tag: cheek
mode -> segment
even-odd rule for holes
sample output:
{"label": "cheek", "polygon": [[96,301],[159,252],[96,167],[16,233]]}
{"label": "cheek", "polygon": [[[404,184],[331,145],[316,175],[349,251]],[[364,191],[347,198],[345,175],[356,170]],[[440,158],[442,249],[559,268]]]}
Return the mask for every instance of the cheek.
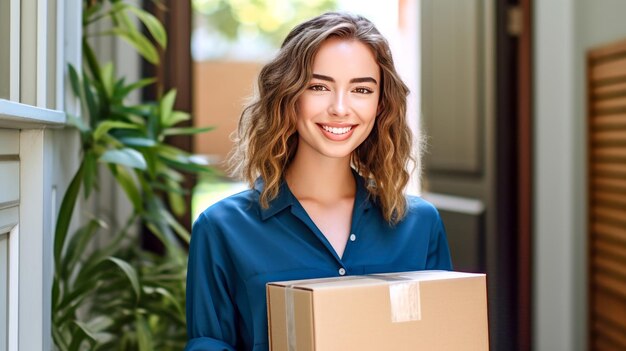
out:
{"label": "cheek", "polygon": [[306,116],[309,110],[310,104],[310,100],[303,96],[301,96],[297,101],[295,106],[295,110],[298,118],[298,120]]}
{"label": "cheek", "polygon": [[319,115],[324,113],[326,104],[324,100],[319,97],[309,96],[305,97],[301,97],[298,101],[296,112],[299,120],[308,120],[313,118]]}
{"label": "cheek", "polygon": [[365,100],[363,104],[361,104],[359,108],[363,117],[364,118],[373,120],[378,114],[379,110],[379,106],[378,101],[377,99],[373,99],[375,100],[366,101]]}

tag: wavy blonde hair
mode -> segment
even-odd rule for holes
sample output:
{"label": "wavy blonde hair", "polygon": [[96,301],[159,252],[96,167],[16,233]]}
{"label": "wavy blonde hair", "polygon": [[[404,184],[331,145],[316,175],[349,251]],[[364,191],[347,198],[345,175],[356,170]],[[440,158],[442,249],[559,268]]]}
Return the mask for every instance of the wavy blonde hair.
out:
{"label": "wavy blonde hair", "polygon": [[245,180],[252,186],[257,178],[261,177],[265,184],[260,196],[260,205],[267,209],[270,201],[277,196],[284,174],[295,154],[298,143],[298,135],[296,129],[296,102],[307,86],[312,77],[312,67],[315,56],[324,41],[330,38],[360,41],[371,49],[381,70],[381,91],[375,125],[368,137],[353,153],[351,159],[353,168],[366,179],[367,190],[379,205],[385,219],[391,224],[395,224],[405,216],[408,207],[403,192],[409,178],[408,165],[414,160],[411,154],[412,142],[411,132],[406,121],[406,101],[409,91],[396,72],[389,46],[386,40],[369,20],[361,16],[344,13],[331,12],[318,16],[295,27],[285,39],[276,57],[262,68],[254,96],[241,115],[238,129],[234,135],[235,147],[228,158],[229,168],[232,174]]}

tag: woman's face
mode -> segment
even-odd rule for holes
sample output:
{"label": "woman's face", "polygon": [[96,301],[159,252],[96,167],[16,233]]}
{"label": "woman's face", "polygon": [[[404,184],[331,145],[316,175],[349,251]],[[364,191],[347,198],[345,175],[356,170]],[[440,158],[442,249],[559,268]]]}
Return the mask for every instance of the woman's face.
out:
{"label": "woman's face", "polygon": [[302,95],[298,98],[296,106],[297,116],[297,129],[299,136],[298,153],[312,154],[329,158],[349,158],[351,154],[367,137],[373,128],[377,111],[380,92],[380,69],[370,49],[360,41],[331,38],[324,42],[314,58],[313,65],[313,77]]}

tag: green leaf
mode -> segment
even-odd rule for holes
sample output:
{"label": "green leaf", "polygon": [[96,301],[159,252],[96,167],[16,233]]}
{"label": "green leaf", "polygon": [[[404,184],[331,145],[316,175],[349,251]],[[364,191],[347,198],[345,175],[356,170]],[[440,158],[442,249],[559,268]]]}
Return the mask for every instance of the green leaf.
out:
{"label": "green leaf", "polygon": [[156,49],[149,40],[142,34],[138,32],[132,31],[117,27],[112,29],[104,34],[113,34],[118,36],[133,46],[137,50],[139,54],[149,62],[155,65],[159,63],[159,57],[158,53]]}
{"label": "green leaf", "polygon": [[97,167],[96,156],[92,151],[87,151],[83,160],[84,165],[85,169],[84,178],[84,197],[86,200],[89,196],[92,189],[95,188],[96,184]]}
{"label": "green leaf", "polygon": [[136,82],[123,87],[116,92],[116,96],[115,97],[121,100],[134,90],[139,89],[154,83],[157,80],[154,78],[145,78]]}
{"label": "green leaf", "polygon": [[161,144],[157,147],[157,151],[159,155],[167,159],[176,160],[182,162],[188,162],[190,154],[183,150],[173,146],[165,144]]}
{"label": "green leaf", "polygon": [[53,340],[56,347],[57,347],[61,350],[67,350],[69,347],[63,335],[60,330],[60,326],[53,323],[52,332]]}
{"label": "green leaf", "polygon": [[172,180],[176,182],[181,182],[184,180],[184,176],[179,172],[173,169],[165,167],[161,170],[161,171],[163,175],[167,178]]}
{"label": "green leaf", "polygon": [[62,324],[73,317],[83,301],[92,294],[94,290],[99,288],[103,281],[103,270],[95,271],[88,275],[81,274],[82,270],[78,275],[76,281],[77,284],[64,293],[63,297],[58,305],[57,311],[61,311],[55,320],[56,323]]}
{"label": "green leaf", "polygon": [[151,186],[155,189],[161,190],[165,192],[170,192],[182,195],[186,195],[189,194],[189,191],[180,187],[174,188],[162,183],[155,183]]}
{"label": "green leaf", "polygon": [[128,237],[128,229],[136,222],[138,215],[136,211],[134,211],[127,220],[123,229],[116,233],[113,239],[107,243],[105,247],[96,249],[94,252],[89,255],[89,259],[83,262],[83,266],[80,267],[80,271],[77,276],[76,281],[79,282],[87,281],[94,276],[97,277],[107,271],[101,267],[102,262],[106,262],[105,260],[110,256],[115,256],[125,246],[122,246],[122,240]]}
{"label": "green leaf", "polygon": [[179,191],[171,191],[167,192],[168,200],[171,207],[174,213],[178,216],[182,216],[185,212],[186,206],[184,198],[181,194],[182,189],[178,183],[170,181],[171,180],[166,180],[167,185],[172,188]]}
{"label": "green leaf", "polygon": [[167,127],[171,126],[170,122],[170,118],[172,114],[176,98],[177,93],[176,89],[171,89],[161,98],[159,106],[159,113],[161,124],[162,125]]}
{"label": "green leaf", "polygon": [[83,19],[84,23],[87,23],[95,13],[96,13],[101,9],[102,5],[100,2],[89,2],[91,3],[85,4],[83,15]]}
{"label": "green leaf", "polygon": [[[153,179],[157,177],[157,167],[161,164],[156,154],[153,150],[149,150],[151,151],[144,154],[147,164],[148,168],[147,166],[148,173],[147,178]],[[159,145],[157,144],[154,146],[156,147]]]}
{"label": "green leaf", "polygon": [[54,246],[54,255],[56,267],[60,267],[61,260],[61,256],[65,242],[74,207],[76,203],[80,188],[84,171],[84,163],[83,163],[70,183],[63,198],[59,212],[55,229]]}
{"label": "green leaf", "polygon": [[174,230],[180,238],[184,240],[187,244],[190,242],[190,235],[186,228],[179,223],[177,219],[173,217],[171,213],[170,212],[164,209],[161,211],[161,215],[166,221]]}
{"label": "green leaf", "polygon": [[114,71],[112,63],[106,63],[101,69],[101,76],[103,87],[106,93],[106,96],[110,98],[113,96],[113,87],[115,83],[115,78]]}
{"label": "green leaf", "polygon": [[68,351],[78,351],[82,349],[82,344],[83,345],[85,341],[90,343],[94,341],[87,333],[79,324],[75,324],[78,326],[78,330],[74,332],[72,332],[71,339],[71,343],[68,348]]}
{"label": "green leaf", "polygon": [[117,140],[121,141],[124,145],[128,146],[137,147],[153,147],[157,145],[157,144],[154,140],[146,138],[138,137],[124,137]]}
{"label": "green leaf", "polygon": [[168,136],[171,135],[188,135],[204,133],[215,129],[215,127],[204,127],[200,128],[194,127],[185,127],[183,128],[167,128],[163,130],[163,134]]}
{"label": "green leaf", "polygon": [[100,73],[99,63],[97,57],[95,53],[91,47],[87,38],[88,37],[83,37],[83,53],[86,60],[87,66],[91,74],[97,82],[101,80]]}
{"label": "green leaf", "polygon": [[147,137],[152,139],[157,140],[161,130],[160,115],[158,112],[158,106],[152,109],[150,114],[146,116],[147,128]]}
{"label": "green leaf", "polygon": [[113,324],[113,320],[111,318],[104,316],[98,316],[86,323],[78,320],[73,322],[82,330],[82,332],[86,335],[97,344],[102,344],[108,342],[113,339],[114,336],[112,334],[103,332],[102,331]]}
{"label": "green leaf", "polygon": [[79,97],[81,96],[80,87],[81,86],[80,79],[79,75],[73,65],[69,64],[68,66],[69,70],[69,74],[71,86],[75,96]]}
{"label": "green leaf", "polygon": [[105,120],[98,125],[94,132],[94,140],[99,141],[103,135],[107,133],[112,129],[139,129],[139,126],[129,123],[118,121]]}
{"label": "green leaf", "polygon": [[172,230],[165,219],[162,215],[162,211],[168,211],[161,205],[149,207],[151,208],[143,217],[146,225],[150,230],[165,246],[167,250],[166,251],[170,253],[175,253],[181,250],[179,241],[176,239],[177,235]]}
{"label": "green leaf", "polygon": [[126,194],[133,205],[134,209],[138,212],[142,212],[143,209],[142,204],[142,199],[140,191],[133,178],[131,174],[126,169],[121,166],[117,165],[111,165],[111,170],[115,178]]}
{"label": "green leaf", "polygon": [[122,1],[118,1],[114,3],[113,3],[111,7],[111,9],[108,14],[113,17],[114,15],[119,13],[125,10],[132,6]]}
{"label": "green leaf", "polygon": [[205,165],[201,165],[193,163],[186,161],[179,161],[174,159],[162,158],[163,162],[171,166],[181,170],[193,173],[197,173],[212,174],[213,170]]}
{"label": "green leaf", "polygon": [[[52,282],[52,291],[51,298],[52,316],[53,320],[56,313],[56,309],[58,305],[60,296],[60,279],[59,279],[54,278]],[[59,269],[56,270],[59,271]]]}
{"label": "green leaf", "polygon": [[177,312],[182,316],[184,316],[184,311],[179,301],[170,291],[165,288],[158,286],[160,287],[144,287],[143,290],[145,294],[157,294],[162,296],[175,307]]}
{"label": "green leaf", "polygon": [[87,337],[93,341],[96,341],[96,338],[94,334],[89,328],[89,327],[80,321],[76,320],[74,322]]}
{"label": "green leaf", "polygon": [[138,300],[140,296],[140,285],[138,276],[136,270],[127,262],[123,260],[116,257],[109,257],[106,259],[112,262],[119,267],[131,284],[134,292],[137,299]]}
{"label": "green leaf", "polygon": [[146,27],[150,33],[155,39],[162,48],[166,48],[167,44],[167,35],[165,30],[162,24],[156,17],[149,13],[138,8],[134,7],[130,7],[129,11],[133,12]]}
{"label": "green leaf", "polygon": [[139,169],[144,170],[146,169],[146,162],[142,154],[136,150],[129,148],[125,148],[119,149],[108,150],[102,154],[99,160],[101,162],[117,164]]}
{"label": "green leaf", "polygon": [[164,144],[158,145],[157,151],[160,158],[168,165],[172,167],[190,172],[212,173],[213,172],[206,164],[193,161],[197,158],[182,150],[175,147]]}
{"label": "green leaf", "polygon": [[135,22],[131,21],[131,20],[127,13],[129,11],[121,11],[117,9],[121,9],[125,10],[130,9],[131,5],[129,4],[124,4],[124,2],[119,0],[112,0],[118,3],[113,8],[115,11],[111,11],[111,17],[114,25],[132,32],[138,32],[138,29],[136,27]]}
{"label": "green leaf", "polygon": [[84,77],[83,82],[83,89],[85,100],[89,114],[90,120],[89,124],[93,127],[96,123],[99,116],[98,112],[99,108],[95,97],[93,93],[92,88],[90,84],[90,80],[86,77]]}
{"label": "green leaf", "polygon": [[136,316],[136,326],[138,346],[139,346],[139,351],[153,351],[154,347],[152,343],[153,337],[151,334],[149,327],[144,317],[137,313]]}
{"label": "green leaf", "polygon": [[166,127],[170,127],[175,125],[181,122],[186,121],[191,119],[191,115],[188,113],[180,111],[175,111],[170,114],[166,124],[163,125]]}
{"label": "green leaf", "polygon": [[84,226],[75,233],[72,236],[69,243],[64,250],[62,262],[60,268],[62,278],[63,277],[69,277],[75,266],[96,232],[100,228],[107,227],[102,221],[92,219],[88,224]]}
{"label": "green leaf", "polygon": [[143,105],[139,105],[130,107],[124,106],[111,106],[111,112],[122,115],[126,115],[130,114],[145,117],[151,116],[151,106]]}
{"label": "green leaf", "polygon": [[97,332],[100,332],[107,329],[110,326],[114,324],[114,320],[107,316],[101,315],[102,316],[97,316],[92,319],[85,324],[88,325],[90,330]]}
{"label": "green leaf", "polygon": [[109,134],[103,134],[101,137],[100,143],[93,146],[96,153],[101,155],[106,152],[107,149],[119,149],[124,148],[124,145],[117,139]]}
{"label": "green leaf", "polygon": [[88,126],[84,123],[83,119],[72,114],[68,113],[67,115],[69,124],[76,127],[80,132],[85,133],[90,132],[90,130]]}

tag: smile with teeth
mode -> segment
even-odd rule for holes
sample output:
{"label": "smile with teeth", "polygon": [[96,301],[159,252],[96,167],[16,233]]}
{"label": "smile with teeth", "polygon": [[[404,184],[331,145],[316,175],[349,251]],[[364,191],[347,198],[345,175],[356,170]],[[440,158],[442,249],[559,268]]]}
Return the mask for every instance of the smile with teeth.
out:
{"label": "smile with teeth", "polygon": [[352,128],[352,126],[337,128],[339,127],[332,127],[324,125],[322,125],[322,128],[326,131],[336,135],[340,135],[348,133]]}

